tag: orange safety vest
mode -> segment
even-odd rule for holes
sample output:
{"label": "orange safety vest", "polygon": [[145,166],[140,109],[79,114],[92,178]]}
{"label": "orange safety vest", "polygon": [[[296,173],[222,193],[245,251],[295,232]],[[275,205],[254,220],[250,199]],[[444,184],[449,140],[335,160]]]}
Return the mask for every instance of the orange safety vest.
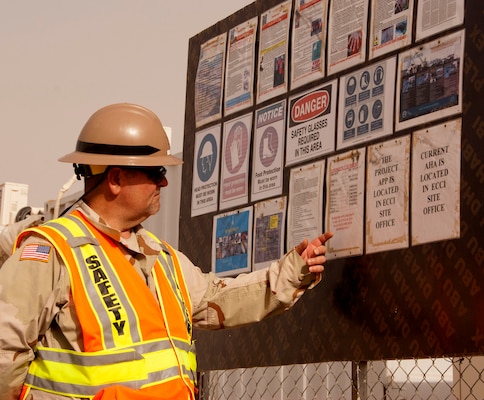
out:
{"label": "orange safety vest", "polygon": [[36,346],[36,357],[30,366],[20,399],[24,399],[32,388],[65,396],[109,400],[194,399],[194,390],[196,382],[196,362],[192,336],[191,302],[180,265],[173,249],[161,241],[162,250],[151,272],[156,286],[157,301],[142,278],[132,266],[114,241],[98,230],[77,210],[69,215],[26,230],[17,238],[16,247],[31,231],[41,235],[54,245],[69,272],[73,299],[82,330],[84,352]]}

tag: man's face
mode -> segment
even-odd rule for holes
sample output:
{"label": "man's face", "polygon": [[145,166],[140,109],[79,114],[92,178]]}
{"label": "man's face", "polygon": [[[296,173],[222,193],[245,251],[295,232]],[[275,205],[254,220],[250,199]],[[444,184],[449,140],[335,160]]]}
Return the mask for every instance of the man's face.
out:
{"label": "man's face", "polygon": [[134,221],[142,222],[150,216],[156,214],[160,208],[160,193],[161,187],[167,186],[168,183],[163,173],[160,173],[160,168],[145,167],[147,168],[121,168],[121,174],[123,185],[122,189],[123,193],[122,199],[125,207],[125,216]]}

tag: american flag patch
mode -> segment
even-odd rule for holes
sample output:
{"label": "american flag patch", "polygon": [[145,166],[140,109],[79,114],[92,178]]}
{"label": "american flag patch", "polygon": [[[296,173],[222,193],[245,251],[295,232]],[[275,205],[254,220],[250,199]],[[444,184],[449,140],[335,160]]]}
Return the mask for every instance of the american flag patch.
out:
{"label": "american flag patch", "polygon": [[51,245],[31,244],[27,244],[24,248],[20,257],[20,260],[31,260],[47,262],[49,260],[51,249]]}

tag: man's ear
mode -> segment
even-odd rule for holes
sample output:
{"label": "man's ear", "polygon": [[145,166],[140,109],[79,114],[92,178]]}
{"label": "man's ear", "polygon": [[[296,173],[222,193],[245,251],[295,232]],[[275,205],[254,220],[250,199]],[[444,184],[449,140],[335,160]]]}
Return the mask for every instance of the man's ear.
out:
{"label": "man's ear", "polygon": [[113,194],[118,194],[120,189],[121,189],[122,170],[121,169],[117,167],[112,167],[114,168],[109,168],[107,172],[106,180],[110,189]]}

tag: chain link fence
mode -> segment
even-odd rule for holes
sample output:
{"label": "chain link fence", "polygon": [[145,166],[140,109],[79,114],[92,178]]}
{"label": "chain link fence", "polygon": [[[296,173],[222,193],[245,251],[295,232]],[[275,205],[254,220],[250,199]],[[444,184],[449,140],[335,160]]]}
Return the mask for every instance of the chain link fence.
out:
{"label": "chain link fence", "polygon": [[473,357],[370,361],[368,362],[332,362],[256,368],[244,368],[219,371],[204,371],[200,373],[200,400],[254,400],[258,399],[277,400],[347,399],[352,400],[388,400],[427,399],[444,400],[484,399],[484,378],[482,374],[484,367],[484,357]]}

